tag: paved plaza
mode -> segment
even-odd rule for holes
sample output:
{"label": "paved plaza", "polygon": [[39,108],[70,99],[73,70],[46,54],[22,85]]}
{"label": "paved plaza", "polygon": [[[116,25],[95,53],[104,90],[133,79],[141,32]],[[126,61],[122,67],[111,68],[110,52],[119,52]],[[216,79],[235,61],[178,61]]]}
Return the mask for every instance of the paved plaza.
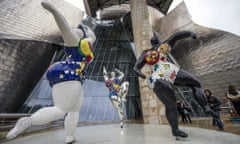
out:
{"label": "paved plaza", "polygon": [[[182,127],[180,128],[190,135],[187,139],[176,141],[175,138],[171,134],[170,125],[158,125],[136,124],[126,124],[122,130],[121,129],[118,124],[105,124],[107,125],[102,125],[82,126],[77,128],[76,133],[76,144],[239,144],[240,140],[240,136],[238,135],[224,132],[199,128],[191,127]],[[64,129],[57,130],[46,132],[38,134],[29,135],[24,137],[20,137],[16,139],[7,142],[3,142],[3,144],[64,144],[65,138],[65,133]]]}

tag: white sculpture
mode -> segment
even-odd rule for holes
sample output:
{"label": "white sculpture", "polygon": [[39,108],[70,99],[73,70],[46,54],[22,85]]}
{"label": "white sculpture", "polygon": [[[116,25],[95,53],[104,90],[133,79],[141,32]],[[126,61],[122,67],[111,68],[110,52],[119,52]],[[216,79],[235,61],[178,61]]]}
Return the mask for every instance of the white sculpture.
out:
{"label": "white sculpture", "polygon": [[51,65],[47,73],[47,77],[52,87],[52,93],[54,105],[53,107],[46,107],[39,110],[33,114],[29,117],[24,117],[19,119],[16,124],[14,128],[10,130],[6,137],[9,139],[13,139],[14,138],[25,130],[32,125],[41,125],[46,124],[58,119],[63,118],[67,113],[64,123],[65,128],[66,132],[66,143],[73,143],[75,140],[74,136],[74,132],[78,122],[79,118],[79,114],[80,108],[82,104],[84,96],[82,88],[82,83],[85,78],[85,71],[86,67],[93,59],[93,54],[91,48],[96,38],[94,34],[91,29],[86,26],[88,33],[88,37],[83,39],[83,31],[79,29],[72,29],[66,20],[52,4],[47,1],[44,1],[40,4],[47,10],[52,13],[59,28],[63,37],[66,52],[69,56],[67,60],[55,63]]}
{"label": "white sculpture", "polygon": [[[108,74],[105,67],[103,67],[103,72],[104,80],[106,85],[109,89],[109,97],[114,107],[117,109],[119,116],[121,122],[120,123],[121,128],[123,128],[123,113],[122,102],[126,102],[126,96],[128,92],[129,84],[130,83],[126,81],[122,83],[122,81],[124,77],[124,73],[123,73],[119,70],[118,69],[114,69],[115,71],[111,72],[111,76],[108,76]],[[119,76],[116,75],[116,72],[117,72]]]}

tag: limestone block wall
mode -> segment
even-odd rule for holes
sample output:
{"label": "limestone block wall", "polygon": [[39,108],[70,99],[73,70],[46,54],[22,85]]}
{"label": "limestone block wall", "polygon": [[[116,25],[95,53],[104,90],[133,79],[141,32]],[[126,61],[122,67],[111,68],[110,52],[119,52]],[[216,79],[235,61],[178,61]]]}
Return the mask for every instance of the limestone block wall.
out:
{"label": "limestone block wall", "polygon": [[214,95],[218,96],[222,101],[224,105],[227,101],[224,94],[226,92],[228,84],[233,84],[240,87],[240,79],[239,75],[240,69],[240,37],[233,34],[227,32],[200,26],[191,21],[189,14],[184,3],[181,3],[177,8],[165,17],[161,19],[161,24],[159,33],[163,41],[170,35],[175,32],[183,30],[189,30],[195,32],[199,39],[194,41],[190,40],[185,40],[178,42],[175,48],[172,53],[175,58],[181,66],[183,68],[190,72],[199,78],[204,89],[208,88],[213,91]]}
{"label": "limestone block wall", "polygon": [[[148,8],[146,4],[146,0],[131,0],[130,2],[131,8],[132,28],[133,26],[134,42],[136,47],[137,59],[143,50],[151,48],[150,40],[152,36],[152,28],[150,24],[149,19]],[[143,117],[144,123],[149,124],[157,124],[161,123],[165,120],[165,116],[164,109],[163,105],[154,94],[153,90],[148,88],[148,84],[146,79],[144,80],[140,78],[139,77],[140,91]],[[142,70],[142,72],[147,76],[145,77],[149,77],[151,73],[151,69],[146,65]]]}
{"label": "limestone block wall", "polygon": [[[7,112],[16,112],[28,96],[49,65],[55,50],[62,48],[62,41],[60,33],[53,16],[40,5],[41,0],[1,0],[0,5],[0,64],[0,113]],[[62,0],[51,0],[55,5],[64,15],[72,27],[77,27],[83,14],[80,10]]]}

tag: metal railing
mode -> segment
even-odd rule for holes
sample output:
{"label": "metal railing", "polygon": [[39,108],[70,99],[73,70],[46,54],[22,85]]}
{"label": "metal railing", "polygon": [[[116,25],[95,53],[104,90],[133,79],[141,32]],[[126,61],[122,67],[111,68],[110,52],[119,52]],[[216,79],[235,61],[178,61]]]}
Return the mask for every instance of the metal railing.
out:
{"label": "metal railing", "polygon": [[[25,113],[0,113],[0,131],[7,131],[11,129],[15,125],[17,120],[22,117],[31,116],[31,114]],[[34,130],[48,129],[49,128],[63,127],[63,119],[59,119],[61,120],[54,121],[48,124],[40,126],[37,126],[29,130],[29,131]],[[85,125],[100,124],[113,123],[117,123],[120,121],[118,120],[108,120],[110,121],[104,120],[106,121],[93,121],[85,122],[87,121],[81,122],[80,121],[78,125]],[[228,111],[233,108],[231,107],[221,107],[222,111],[221,114],[225,114],[224,115],[228,114]],[[198,120],[196,121],[201,121],[203,118],[203,117],[195,117],[194,119]],[[208,119],[206,120],[209,121],[210,117],[204,117],[204,119]],[[131,122],[131,120],[128,121]]]}
{"label": "metal railing", "polygon": [[1,113],[0,116],[0,131],[4,131],[8,130],[12,128],[16,122],[16,120],[22,117],[29,116],[30,116],[30,114],[26,114],[12,113]]}
{"label": "metal railing", "polygon": [[[3,141],[7,141],[7,139],[5,137],[8,131],[14,127],[18,119],[22,117],[26,117],[31,116],[31,114],[17,113],[0,113],[0,142]],[[36,133],[37,132],[43,132],[56,129],[63,128],[64,126],[64,119],[60,119],[50,123],[42,125],[33,125],[27,129],[27,130],[20,134],[20,136],[22,136]],[[78,121],[78,126],[96,125],[103,124],[111,124],[115,123],[118,124],[121,122],[118,120],[111,120],[107,121],[98,121],[82,122]],[[128,123],[142,123],[142,120],[141,122],[139,121],[126,120],[123,122]]]}
{"label": "metal railing", "polygon": [[[31,115],[32,114],[15,113],[1,113],[0,116],[0,132],[6,132],[13,128],[15,125],[18,119],[22,117],[27,117]],[[48,129],[55,128],[63,127],[63,119],[59,119],[61,120],[54,121],[48,124],[43,125],[35,126],[30,127],[26,132],[25,130],[25,133],[29,133],[35,131]]]}
{"label": "metal railing", "polygon": [[[27,117],[31,115],[32,114],[18,113],[0,113],[0,141],[6,141],[6,139],[5,137],[8,131],[14,127],[18,119],[22,117]],[[63,126],[63,119],[59,119],[61,120],[51,122],[51,123],[43,125],[33,126],[32,126],[22,133],[21,135],[23,135],[39,131],[43,131],[52,129],[57,128],[62,128]]]}

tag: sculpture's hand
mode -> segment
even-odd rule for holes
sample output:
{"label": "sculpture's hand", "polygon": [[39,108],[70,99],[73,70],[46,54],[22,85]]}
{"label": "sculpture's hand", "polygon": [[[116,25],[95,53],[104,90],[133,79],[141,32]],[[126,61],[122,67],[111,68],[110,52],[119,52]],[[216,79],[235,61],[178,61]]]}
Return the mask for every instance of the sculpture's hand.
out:
{"label": "sculpture's hand", "polygon": [[107,72],[105,66],[103,66],[103,75],[106,76],[107,74]]}
{"label": "sculpture's hand", "polygon": [[53,11],[54,9],[53,5],[47,0],[43,0],[41,3],[42,7],[46,9],[46,10]]}

